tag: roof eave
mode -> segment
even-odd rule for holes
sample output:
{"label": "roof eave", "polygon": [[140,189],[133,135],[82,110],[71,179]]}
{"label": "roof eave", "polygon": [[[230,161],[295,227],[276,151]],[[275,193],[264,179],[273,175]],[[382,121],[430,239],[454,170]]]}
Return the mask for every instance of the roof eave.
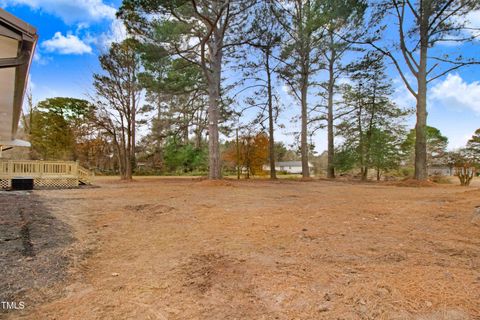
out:
{"label": "roof eave", "polygon": [[0,68],[16,68],[15,77],[15,90],[13,106],[13,115],[11,139],[14,140],[16,135],[26,89],[30,67],[33,59],[34,53],[38,39],[35,28],[0,8],[0,34],[7,37],[15,39],[20,43],[18,56],[13,58],[0,59]]}

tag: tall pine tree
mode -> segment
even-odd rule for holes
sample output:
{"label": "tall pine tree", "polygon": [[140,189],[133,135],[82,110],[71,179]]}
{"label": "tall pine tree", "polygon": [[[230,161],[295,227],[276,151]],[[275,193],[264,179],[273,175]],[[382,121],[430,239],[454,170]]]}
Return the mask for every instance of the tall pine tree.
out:
{"label": "tall pine tree", "polygon": [[[219,136],[219,125],[222,105],[221,88],[222,71],[225,55],[232,46],[244,42],[242,35],[248,11],[256,2],[252,0],[194,0],[190,1],[148,0],[124,0],[118,15],[125,20],[128,27],[145,41],[165,48],[173,56],[177,56],[197,66],[202,70],[203,78],[207,86],[208,98],[209,167],[209,179],[221,179],[221,166]],[[148,39],[149,32],[153,27],[162,35],[162,39]]]}

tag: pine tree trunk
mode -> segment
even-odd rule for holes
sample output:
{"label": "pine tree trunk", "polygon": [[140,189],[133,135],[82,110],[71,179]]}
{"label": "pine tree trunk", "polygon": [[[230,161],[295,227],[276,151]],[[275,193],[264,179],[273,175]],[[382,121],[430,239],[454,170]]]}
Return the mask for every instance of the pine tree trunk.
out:
{"label": "pine tree trunk", "polygon": [[219,107],[219,98],[218,89],[214,88],[216,84],[209,84],[209,98],[208,117],[209,125],[208,123],[209,135],[209,179],[221,179],[220,164],[219,141],[218,125],[219,115],[218,109]]}
{"label": "pine tree trunk", "polygon": [[[126,118],[127,127],[126,130],[126,138],[125,159],[125,177],[123,177],[127,180],[131,180],[132,178],[132,165],[131,161],[132,147],[132,115],[133,117],[132,110],[132,106],[130,105],[127,109],[129,113]],[[131,102],[131,98],[129,102],[130,104]]]}
{"label": "pine tree trunk", "polygon": [[[220,154],[219,145],[219,134],[218,125],[220,114],[220,91],[221,71],[222,55],[221,44],[210,43],[209,48],[211,55],[211,61],[210,70],[206,71],[210,73],[207,79],[209,79],[208,88],[209,101],[208,112],[209,147],[209,179],[222,179],[221,170]],[[214,42],[214,38],[210,41]]]}
{"label": "pine tree trunk", "polygon": [[427,149],[426,136],[427,114],[427,61],[428,39],[428,15],[425,11],[422,15],[422,19],[420,29],[420,56],[419,69],[417,77],[417,83],[418,87],[416,113],[417,118],[416,121],[415,162],[415,179],[420,180],[425,180],[428,178],[427,165]]}
{"label": "pine tree trunk", "polygon": [[[427,115],[426,108],[426,89],[420,89],[420,80],[419,82],[419,94],[417,100],[417,120],[415,129],[416,131],[415,154],[415,179],[420,180],[425,180],[428,178],[427,169],[427,157],[426,134],[426,121]],[[423,90],[425,93],[421,93]]]}
{"label": "pine tree trunk", "polygon": [[308,105],[307,101],[308,97],[308,92],[310,68],[310,57],[311,49],[308,36],[305,32],[305,26],[302,20],[306,17],[308,18],[310,14],[310,1],[308,0],[303,4],[303,1],[297,1],[297,4],[300,11],[298,15],[299,22],[297,26],[298,27],[299,43],[301,59],[300,58],[301,69],[300,82],[301,118],[301,138],[300,144],[301,152],[302,174],[302,178],[308,178],[310,175],[308,161],[309,150],[308,141]]}
{"label": "pine tree trunk", "polygon": [[127,143],[125,153],[125,164],[126,162],[125,169],[125,175],[124,179],[127,180],[131,180],[132,178],[132,167],[131,156],[132,152],[131,147],[132,149],[131,141],[132,137],[131,136],[131,124],[128,125],[127,134]]}
{"label": "pine tree trunk", "polygon": [[328,149],[327,172],[327,178],[335,178],[334,157],[334,143],[333,120],[333,81],[332,77],[333,77],[332,71],[334,70],[330,66],[330,77],[328,87],[328,114],[327,118]]}
{"label": "pine tree trunk", "polygon": [[184,144],[188,144],[189,142],[189,122],[187,114],[184,114],[184,120],[183,118],[184,127],[182,131],[183,136],[183,140],[182,138]]}
{"label": "pine tree trunk", "polygon": [[335,156],[334,143],[334,130],[333,107],[333,102],[335,79],[334,68],[335,58],[335,50],[333,47],[333,33],[329,33],[330,39],[330,45],[331,55],[329,61],[329,70],[328,93],[328,103],[327,107],[328,111],[327,122],[328,157],[327,162],[327,178],[331,179],[335,178],[334,157]]}
{"label": "pine tree trunk", "polygon": [[308,75],[304,74],[302,83],[303,83],[301,91],[301,152],[302,172],[302,176],[307,179],[310,175],[308,161],[308,156],[309,150],[307,137],[308,117],[307,101],[308,89]]}
{"label": "pine tree trunk", "polygon": [[[362,102],[359,98],[358,105],[358,115],[357,122],[359,137],[359,146],[360,158],[361,176],[361,180],[365,182],[367,175],[367,169],[365,163],[365,152],[366,154],[365,147],[364,136],[362,123],[362,119],[363,107]],[[361,86],[359,86],[359,94],[361,94]]]}
{"label": "pine tree trunk", "polygon": [[362,171],[362,175],[361,180],[363,181],[367,181],[368,175],[368,167],[366,166],[364,166]]}
{"label": "pine tree trunk", "polygon": [[116,135],[116,132],[114,132],[113,137],[114,146],[115,146],[117,152],[118,170],[121,176],[121,179],[123,179],[123,174],[124,170],[122,160],[122,151]]}
{"label": "pine tree trunk", "polygon": [[202,140],[202,132],[200,127],[197,127],[195,131],[195,146],[198,150],[199,149],[201,148]]}
{"label": "pine tree trunk", "polygon": [[[369,167],[371,163],[371,155],[372,137],[376,112],[376,95],[377,85],[375,80],[373,87],[373,92],[371,106],[370,115],[366,137],[366,141],[364,140],[362,144],[364,155],[363,162],[364,160],[364,169],[362,179],[365,182],[368,178],[368,173]],[[377,174],[379,173],[377,169]],[[376,80],[376,78],[373,79]]]}
{"label": "pine tree trunk", "polygon": [[126,153],[126,149],[125,144],[123,141],[121,144],[121,157],[120,155],[121,161],[121,166],[119,167],[120,171],[121,180],[126,180],[127,178],[127,168]]}
{"label": "pine tree trunk", "polygon": [[273,107],[273,100],[271,78],[271,73],[269,60],[270,54],[269,50],[265,51],[266,65],[267,80],[268,100],[268,105],[269,127],[269,150],[270,172],[270,179],[276,179],[275,156],[274,130]]}
{"label": "pine tree trunk", "polygon": [[120,144],[121,148],[121,154],[120,152],[121,161],[121,166],[122,170],[120,172],[122,181],[127,179],[128,166],[128,162],[127,143],[127,136],[125,132],[125,121],[123,117],[124,116],[120,116],[121,132],[120,130],[121,136]]}
{"label": "pine tree trunk", "polygon": [[[130,179],[132,178],[134,167],[135,169],[136,161],[135,153],[136,143],[136,107],[137,103],[135,95],[135,91],[133,91],[132,94],[132,102],[131,131],[131,147],[129,156],[130,168]],[[134,76],[134,82],[135,80],[135,74]]]}

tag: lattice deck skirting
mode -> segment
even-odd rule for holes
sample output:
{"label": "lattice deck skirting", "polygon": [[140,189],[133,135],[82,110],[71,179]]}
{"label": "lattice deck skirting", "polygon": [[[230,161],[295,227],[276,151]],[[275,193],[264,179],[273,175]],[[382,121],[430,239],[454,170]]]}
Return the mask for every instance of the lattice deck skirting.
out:
{"label": "lattice deck skirting", "polygon": [[34,181],[34,189],[58,189],[71,188],[75,188],[79,186],[79,182],[78,178],[35,178]]}
{"label": "lattice deck skirting", "polygon": [[[79,185],[79,180],[76,178],[34,178],[34,189],[60,189],[77,188]],[[0,179],[0,190],[9,190],[11,187],[11,179]]]}
{"label": "lattice deck skirting", "polygon": [[11,185],[11,180],[9,179],[0,179],[0,190],[6,190],[10,189]]}

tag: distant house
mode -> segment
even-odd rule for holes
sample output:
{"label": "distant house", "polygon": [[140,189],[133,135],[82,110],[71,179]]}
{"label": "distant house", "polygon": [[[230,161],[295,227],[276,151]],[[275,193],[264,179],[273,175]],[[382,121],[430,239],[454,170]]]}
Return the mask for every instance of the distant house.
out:
{"label": "distant house", "polygon": [[452,167],[444,166],[429,166],[427,169],[429,177],[430,176],[453,176],[454,174],[454,170]]}
{"label": "distant house", "polygon": [[[275,163],[275,167],[277,172],[284,172],[292,174],[301,174],[302,172],[302,165],[301,161],[284,161],[282,162],[277,162]],[[311,174],[313,174],[314,170],[314,168],[313,164],[309,162],[309,169]],[[270,170],[270,166],[268,164],[263,166],[265,171],[269,171]]]}

